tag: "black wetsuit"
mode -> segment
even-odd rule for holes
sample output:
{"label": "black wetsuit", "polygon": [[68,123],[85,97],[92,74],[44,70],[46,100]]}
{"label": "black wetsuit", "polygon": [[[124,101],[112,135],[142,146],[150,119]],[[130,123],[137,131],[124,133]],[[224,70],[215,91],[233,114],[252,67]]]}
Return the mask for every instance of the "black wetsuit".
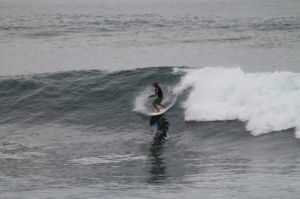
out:
{"label": "black wetsuit", "polygon": [[156,98],[153,102],[154,106],[156,104],[157,105],[161,105],[161,103],[163,99],[163,93],[160,87],[158,86],[156,86],[155,89],[155,94]]}
{"label": "black wetsuit", "polygon": [[163,99],[163,94],[162,90],[158,85],[155,89],[155,92],[157,96]]}

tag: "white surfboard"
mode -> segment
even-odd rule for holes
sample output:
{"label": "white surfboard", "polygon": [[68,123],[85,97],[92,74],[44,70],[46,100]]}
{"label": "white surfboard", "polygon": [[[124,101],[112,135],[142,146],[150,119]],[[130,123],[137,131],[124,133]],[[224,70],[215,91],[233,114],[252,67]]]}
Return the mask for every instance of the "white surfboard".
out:
{"label": "white surfboard", "polygon": [[177,97],[178,96],[175,96],[170,104],[168,103],[169,104],[164,106],[166,106],[165,108],[161,108],[159,112],[157,112],[145,113],[149,116],[157,116],[161,115],[165,113],[170,109],[172,108],[176,101]]}
{"label": "white surfboard", "polygon": [[169,110],[167,109],[171,108],[169,107],[165,108],[160,109],[160,111],[159,112],[155,112],[149,113],[149,116],[158,116],[163,114]]}

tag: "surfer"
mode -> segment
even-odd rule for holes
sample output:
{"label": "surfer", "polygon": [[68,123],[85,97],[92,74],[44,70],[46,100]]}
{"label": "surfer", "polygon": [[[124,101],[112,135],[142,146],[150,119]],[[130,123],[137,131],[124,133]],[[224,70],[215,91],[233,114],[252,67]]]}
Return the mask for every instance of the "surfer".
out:
{"label": "surfer", "polygon": [[160,110],[159,106],[163,108],[165,108],[165,106],[161,104],[161,103],[163,99],[163,93],[161,88],[160,87],[158,82],[153,82],[153,87],[155,87],[155,93],[154,95],[150,95],[149,98],[156,97],[152,104],[154,108],[157,111],[155,112],[159,112]]}

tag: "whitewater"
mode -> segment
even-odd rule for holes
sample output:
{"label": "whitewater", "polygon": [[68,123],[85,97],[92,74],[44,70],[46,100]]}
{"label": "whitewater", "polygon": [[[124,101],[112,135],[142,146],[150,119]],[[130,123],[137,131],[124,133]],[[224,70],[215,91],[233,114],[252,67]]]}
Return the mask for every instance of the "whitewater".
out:
{"label": "whitewater", "polygon": [[299,108],[300,104],[300,74],[291,72],[247,73],[243,72],[240,68],[211,68],[207,67],[202,69],[190,69],[182,79],[180,83],[174,90],[175,93],[179,93],[186,89],[190,89],[190,93],[187,98],[183,103],[185,113],[185,120],[190,121],[207,121],[230,120],[239,120],[246,123],[246,128],[253,135],[259,135],[270,132],[283,130],[291,128],[295,128],[295,136],[300,139],[300,119],[299,121],[300,112]]}
{"label": "whitewater", "polygon": [[[291,72],[246,73],[240,68],[206,67],[201,69],[190,68],[190,69],[175,68],[173,73],[184,73],[180,81],[175,87],[166,87],[167,94],[164,103],[169,106],[173,106],[178,97],[184,93],[187,96],[180,103],[184,111],[184,117],[185,121],[215,121],[238,120],[244,122],[247,130],[253,135],[259,135],[267,133],[289,129],[295,129],[295,137],[300,138],[299,130],[300,122],[299,118],[300,114],[299,106],[300,90],[300,74]],[[149,113],[152,109],[147,99],[151,92],[149,88],[139,93],[136,97],[133,110],[145,114]]]}

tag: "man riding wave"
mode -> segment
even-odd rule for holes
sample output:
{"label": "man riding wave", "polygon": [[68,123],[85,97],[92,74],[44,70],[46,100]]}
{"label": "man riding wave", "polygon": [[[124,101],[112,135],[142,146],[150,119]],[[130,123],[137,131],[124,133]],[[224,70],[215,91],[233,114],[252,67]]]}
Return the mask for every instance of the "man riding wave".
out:
{"label": "man riding wave", "polygon": [[160,111],[160,107],[165,108],[165,106],[161,104],[161,103],[163,99],[163,93],[161,88],[160,87],[158,82],[155,82],[151,85],[153,85],[154,88],[155,86],[155,93],[154,95],[150,95],[149,98],[156,97],[152,104],[156,112],[159,112]]}

